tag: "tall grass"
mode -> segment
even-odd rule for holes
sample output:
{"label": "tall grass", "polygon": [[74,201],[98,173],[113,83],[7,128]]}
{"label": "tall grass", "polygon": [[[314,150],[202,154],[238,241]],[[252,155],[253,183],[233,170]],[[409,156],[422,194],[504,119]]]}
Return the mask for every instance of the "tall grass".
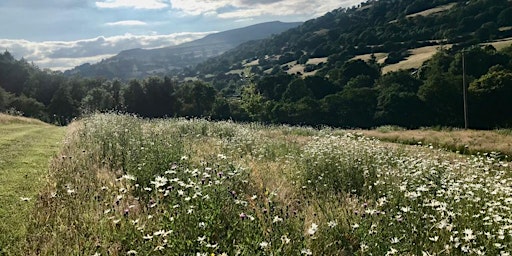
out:
{"label": "tall grass", "polygon": [[32,255],[271,255],[459,255],[468,253],[494,255],[512,252],[511,204],[512,180],[508,164],[490,155],[464,157],[422,147],[389,146],[365,137],[331,129],[315,130],[309,128],[271,127],[255,124],[240,125],[229,122],[210,122],[203,120],[144,120],[129,116],[107,114],[95,116],[82,120],[80,129],[71,137],[61,157],[55,160],[47,188],[38,201],[30,226],[23,254]]}

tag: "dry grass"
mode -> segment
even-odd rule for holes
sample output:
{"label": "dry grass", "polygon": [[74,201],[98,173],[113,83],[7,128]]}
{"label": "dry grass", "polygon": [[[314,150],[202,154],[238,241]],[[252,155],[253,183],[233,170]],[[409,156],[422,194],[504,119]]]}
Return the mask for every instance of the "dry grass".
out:
{"label": "dry grass", "polygon": [[[383,74],[400,70],[403,70],[419,68],[423,63],[431,58],[441,47],[451,48],[452,46],[450,43],[445,45],[440,45],[428,46],[414,49],[410,50],[410,56],[404,60],[398,63],[390,65],[385,66],[382,70]],[[512,38],[506,38],[493,42],[481,44],[484,45],[491,45],[498,50],[500,50],[511,45],[512,45]],[[370,58],[370,54],[365,55],[361,55],[354,58],[365,60]],[[380,59],[376,54],[378,60],[383,62],[385,60]],[[380,57],[382,58],[382,54]]]}
{"label": "dry grass", "polygon": [[382,70],[383,74],[400,70],[405,70],[409,69],[418,68],[426,61],[430,59],[441,47],[446,47],[451,48],[452,45],[447,45],[441,46],[439,45],[422,47],[420,48],[410,50],[411,55],[404,60],[398,63],[386,66]]}
{"label": "dry grass", "polygon": [[326,57],[322,58],[312,58],[308,60],[306,64],[315,65],[317,65],[321,63],[326,63],[328,60],[328,58]]}
{"label": "dry grass", "polygon": [[[383,64],[386,59],[388,55],[387,53],[374,53],[375,57],[376,57],[377,63],[382,64]],[[371,59],[371,55],[373,54],[365,54],[363,55],[359,55],[351,59],[352,60],[359,60],[368,61]]]}
{"label": "dry grass", "polygon": [[455,3],[452,3],[448,4],[440,6],[423,11],[405,16],[408,18],[412,18],[418,16],[427,16],[435,14],[446,11],[452,8],[457,4]]}
{"label": "dry grass", "polygon": [[493,42],[489,43],[485,43],[482,45],[491,45],[498,50],[501,50],[512,45],[512,38],[506,38]]}
{"label": "dry grass", "polygon": [[259,59],[246,63],[243,65],[244,67],[257,66],[259,65]]}
{"label": "dry grass", "polygon": [[[281,66],[285,67],[283,66],[288,66],[290,67],[287,71],[288,74],[293,75],[299,73],[301,73],[303,78],[304,77],[311,76],[315,75],[318,71],[319,70],[315,70],[310,72],[305,72],[306,65],[298,64],[297,61],[292,61]],[[327,62],[327,58],[323,58],[313,58],[309,60],[308,60],[307,64],[310,65],[316,65],[318,64]]]}
{"label": "dry grass", "polygon": [[393,131],[363,130],[356,131],[359,132],[366,136],[375,138],[386,141],[408,144],[416,144],[420,143],[424,145],[428,145],[430,144],[435,147],[439,147],[471,154],[479,152],[499,152],[508,156],[512,156],[512,135],[501,134],[495,131],[465,130],[440,131],[430,130],[415,130]]}
{"label": "dry grass", "polygon": [[289,70],[287,70],[288,75],[289,74],[296,74],[300,72],[300,73],[304,73],[305,66],[304,65],[296,64],[292,66],[291,67]]}
{"label": "dry grass", "polygon": [[10,124],[15,123],[28,124],[45,125],[49,125],[39,120],[25,117],[19,116],[14,116],[0,113],[0,124]]}

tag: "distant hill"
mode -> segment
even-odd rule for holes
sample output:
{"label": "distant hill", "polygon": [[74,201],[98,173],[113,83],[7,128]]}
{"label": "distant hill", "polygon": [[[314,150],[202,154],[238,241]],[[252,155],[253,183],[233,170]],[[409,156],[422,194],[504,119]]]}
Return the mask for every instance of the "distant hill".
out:
{"label": "distant hill", "polygon": [[[401,65],[405,67],[418,67],[435,53],[436,49],[442,47],[455,47],[459,49],[467,46],[488,43],[512,37],[512,2],[506,0],[370,0],[353,7],[336,9],[318,18],[307,21],[301,25],[268,39],[244,43],[220,56],[209,59],[184,77],[198,75],[202,79],[215,77],[217,83],[229,84],[218,80],[227,78],[235,81],[234,74],[253,77],[286,72],[293,75],[306,76],[316,75],[325,76],[334,69],[341,67],[345,62],[355,58],[369,58],[373,54],[378,57],[379,64],[383,67],[396,64],[421,51],[422,56],[413,59],[415,65]],[[395,67],[389,67],[384,71],[395,70]],[[423,53],[424,49],[433,49],[428,53]]]}
{"label": "distant hill", "polygon": [[277,21],[258,24],[242,28],[226,31],[209,35],[201,39],[175,46],[155,49],[133,49],[124,51],[113,57],[104,60],[96,64],[84,64],[64,73],[67,75],[79,75],[83,77],[103,77],[109,79],[118,78],[124,80],[134,78],[141,78],[153,75],[165,75],[172,71],[180,70],[186,67],[190,67],[202,62],[211,57],[217,56],[243,43],[254,40],[260,40],[298,26],[302,23],[298,22],[294,23],[287,23]]}

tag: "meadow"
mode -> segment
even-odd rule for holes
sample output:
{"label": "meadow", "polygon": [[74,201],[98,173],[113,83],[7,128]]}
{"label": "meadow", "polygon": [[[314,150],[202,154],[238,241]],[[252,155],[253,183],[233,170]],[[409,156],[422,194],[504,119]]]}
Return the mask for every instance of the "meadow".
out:
{"label": "meadow", "polygon": [[304,127],[272,126],[181,119],[147,120],[128,115],[102,114],[82,119],[68,127],[68,133],[60,154],[52,162],[46,184],[37,198],[27,226],[26,238],[21,241],[20,249],[23,255],[422,255],[509,255],[512,251],[512,177],[509,164],[493,153],[467,156],[421,145],[408,146],[383,142],[364,136],[360,133],[326,128],[320,130]]}

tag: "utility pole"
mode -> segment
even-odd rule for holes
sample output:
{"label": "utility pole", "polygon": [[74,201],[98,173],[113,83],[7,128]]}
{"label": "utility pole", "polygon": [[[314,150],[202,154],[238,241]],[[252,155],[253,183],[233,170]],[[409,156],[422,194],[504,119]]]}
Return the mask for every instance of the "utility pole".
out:
{"label": "utility pole", "polygon": [[464,112],[464,125],[465,129],[468,129],[468,115],[467,100],[467,96],[466,77],[466,73],[465,54],[465,50],[462,50],[462,60],[463,78],[463,94]]}

